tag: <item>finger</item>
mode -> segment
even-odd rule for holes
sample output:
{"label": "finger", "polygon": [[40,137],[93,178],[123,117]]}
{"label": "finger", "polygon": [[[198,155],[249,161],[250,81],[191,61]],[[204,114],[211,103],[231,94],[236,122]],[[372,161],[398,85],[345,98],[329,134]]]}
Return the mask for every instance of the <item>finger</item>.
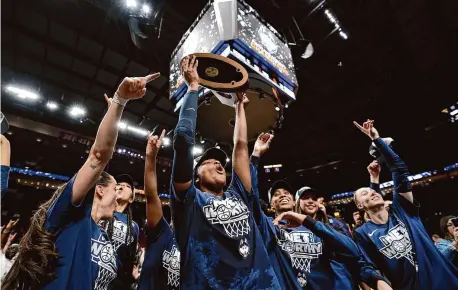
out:
{"label": "finger", "polygon": [[193,67],[193,70],[197,70],[198,64],[198,60],[196,60]]}
{"label": "finger", "polygon": [[183,66],[182,64],[183,73],[185,71],[187,71],[189,62],[189,58],[188,56],[186,57],[185,58],[183,62]]}
{"label": "finger", "polygon": [[262,140],[262,138],[264,134],[265,133],[261,133],[258,137],[257,139],[260,140]]}
{"label": "finger", "polygon": [[355,121],[353,121],[353,123],[357,128],[363,132],[365,131],[364,128]]}
{"label": "finger", "polygon": [[159,139],[160,140],[162,141],[165,135],[166,131],[167,130],[163,129],[161,135]]}
{"label": "finger", "polygon": [[195,62],[196,59],[194,55],[191,57],[191,59],[189,63],[188,70],[193,69]]}
{"label": "finger", "polygon": [[137,98],[140,98],[144,96],[146,92],[146,88],[141,89],[143,90],[139,90],[135,93],[137,94]]}
{"label": "finger", "polygon": [[110,102],[109,98],[105,92],[104,97],[105,99],[108,104],[110,104]]}
{"label": "finger", "polygon": [[269,145],[274,137],[274,135],[270,134],[269,135],[269,140],[268,138],[267,143],[269,143]]}
{"label": "finger", "polygon": [[142,89],[144,86],[142,88],[142,79],[138,78],[135,78],[135,91]]}
{"label": "finger", "polygon": [[142,78],[145,80],[146,84],[147,83],[160,77],[162,75],[160,74],[162,73],[158,72],[156,73],[155,73],[148,75]]}

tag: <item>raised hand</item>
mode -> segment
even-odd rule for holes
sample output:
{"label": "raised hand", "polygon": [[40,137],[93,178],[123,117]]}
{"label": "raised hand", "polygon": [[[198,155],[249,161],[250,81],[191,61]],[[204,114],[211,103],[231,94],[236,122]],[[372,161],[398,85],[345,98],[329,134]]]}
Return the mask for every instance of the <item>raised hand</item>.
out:
{"label": "raised hand", "polygon": [[189,88],[196,89],[198,88],[199,80],[199,76],[197,72],[198,62],[198,61],[195,56],[187,56],[182,59],[181,64],[181,73],[184,80]]}
{"label": "raised hand", "polygon": [[147,157],[152,157],[156,158],[157,154],[159,151],[162,144],[163,139],[167,130],[163,129],[161,135],[159,136],[150,136],[148,139],[146,150],[146,153]]}
{"label": "raised hand", "polygon": [[241,104],[245,105],[249,103],[249,100],[244,92],[236,92],[236,95],[237,97],[235,101],[234,106],[238,106],[236,105]]}
{"label": "raised hand", "polygon": [[15,220],[10,220],[6,226],[6,228],[5,229],[9,231],[13,229],[16,225],[18,223],[19,219]]}
{"label": "raised hand", "polygon": [[17,234],[18,233],[12,233],[14,234],[10,234],[8,237],[8,241],[11,242],[13,241]]}
{"label": "raised hand", "polygon": [[285,228],[291,228],[301,226],[306,217],[305,215],[293,212],[294,211],[288,211],[290,212],[285,212],[279,215],[274,219],[273,223],[275,226],[279,226],[279,222],[283,220],[288,221],[288,224],[284,225],[280,225],[280,227]]}
{"label": "raised hand", "polygon": [[156,73],[141,77],[132,77],[134,78],[127,77],[123,79],[117,90],[118,96],[124,99],[129,100],[136,99],[140,98],[144,96],[146,92],[146,84],[151,81],[158,78],[160,75],[160,73]]}
{"label": "raised hand", "polygon": [[266,152],[270,147],[271,142],[274,137],[274,135],[267,133],[261,133],[258,137],[255,143],[253,153],[258,156],[260,156]]}
{"label": "raised hand", "polygon": [[379,178],[381,170],[381,166],[379,165],[378,161],[373,161],[368,165],[367,169],[371,177],[375,178]]}
{"label": "raised hand", "polygon": [[104,94],[104,97],[107,103],[108,108],[111,106],[112,102],[112,98],[110,98],[106,95],[108,94]]}
{"label": "raised hand", "polygon": [[370,120],[368,119],[367,121],[363,123],[363,126],[359,125],[356,121],[353,122],[356,127],[362,132],[372,139],[373,140],[379,138],[379,134],[377,130],[373,127],[374,120]]}

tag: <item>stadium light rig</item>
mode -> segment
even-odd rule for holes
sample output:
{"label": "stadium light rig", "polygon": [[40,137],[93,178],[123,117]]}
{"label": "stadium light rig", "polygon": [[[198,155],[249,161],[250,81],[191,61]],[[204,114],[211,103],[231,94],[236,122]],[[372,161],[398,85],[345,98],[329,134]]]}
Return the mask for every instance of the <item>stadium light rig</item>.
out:
{"label": "stadium light rig", "polygon": [[85,109],[81,107],[77,106],[74,106],[70,108],[69,113],[72,117],[76,118],[77,117],[81,117],[85,115],[86,113]]}
{"label": "stadium light rig", "polygon": [[39,95],[30,91],[13,86],[9,85],[11,86],[7,86],[6,89],[7,91],[12,93],[16,95],[15,96],[22,99],[35,100],[39,99]]}
{"label": "stadium light rig", "polygon": [[47,102],[46,106],[49,110],[53,111],[57,109],[59,108],[57,107],[59,107],[57,103],[55,102],[49,101],[51,102]]}

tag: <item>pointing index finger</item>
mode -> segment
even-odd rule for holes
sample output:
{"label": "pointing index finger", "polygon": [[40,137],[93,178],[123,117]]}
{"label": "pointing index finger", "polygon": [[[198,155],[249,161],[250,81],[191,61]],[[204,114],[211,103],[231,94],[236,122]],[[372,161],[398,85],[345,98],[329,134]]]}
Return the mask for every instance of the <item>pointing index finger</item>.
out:
{"label": "pointing index finger", "polygon": [[364,132],[364,128],[355,121],[353,121],[353,124],[359,129],[363,132]]}
{"label": "pointing index finger", "polygon": [[163,129],[160,138],[159,136],[159,140],[162,140],[164,138],[166,131],[167,130]]}
{"label": "pointing index finger", "polygon": [[147,83],[158,78],[161,74],[159,72],[157,73],[151,74],[147,76],[144,77],[144,78],[146,82]]}

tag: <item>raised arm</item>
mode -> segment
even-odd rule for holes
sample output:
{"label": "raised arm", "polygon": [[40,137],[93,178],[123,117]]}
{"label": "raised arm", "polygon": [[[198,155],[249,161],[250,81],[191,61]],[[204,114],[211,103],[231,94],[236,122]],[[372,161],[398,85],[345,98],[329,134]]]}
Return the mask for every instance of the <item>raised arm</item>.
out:
{"label": "raised arm", "polygon": [[157,179],[156,162],[157,154],[160,149],[165,133],[164,129],[160,137],[156,136],[150,136],[148,140],[146,151],[146,156],[144,178],[144,188],[146,199],[146,212],[147,224],[148,228],[155,228],[160,219],[162,218],[163,214],[161,201],[158,195]]}
{"label": "raised arm", "polygon": [[245,189],[251,194],[252,186],[250,170],[248,149],[247,130],[247,125],[245,111],[245,104],[248,103],[248,99],[245,95],[241,96],[238,92],[238,100],[235,106],[236,116],[235,121],[234,134],[233,143],[234,141],[234,146],[232,158],[232,165],[235,172],[240,178]]}
{"label": "raised arm", "polygon": [[198,104],[198,95],[199,77],[197,71],[198,61],[193,57],[184,57],[181,63],[181,73],[188,87],[188,91],[184,97],[179,116],[179,120],[175,130],[173,143],[174,149],[174,158],[172,170],[172,176],[173,186],[178,198],[182,199],[192,183],[193,175],[193,148],[195,144],[195,134],[197,114]]}
{"label": "raised arm", "polygon": [[383,157],[384,157],[386,163],[392,173],[392,175],[394,186],[394,193],[401,195],[409,201],[413,203],[413,194],[412,194],[410,181],[408,179],[409,174],[407,166],[401,158],[381,139],[377,130],[373,126],[374,120],[368,120],[362,126],[355,122],[354,121],[355,126],[359,128],[362,132],[371,138]]}
{"label": "raised arm", "polygon": [[379,193],[380,194],[381,194],[379,177],[380,177],[381,167],[378,163],[377,161],[372,161],[367,168],[368,171],[370,176],[370,188]]}
{"label": "raised arm", "polygon": [[128,101],[132,99],[137,99],[143,97],[146,92],[146,83],[157,78],[161,74],[157,73],[145,77],[131,78],[126,78],[121,82],[103,119],[100,125],[93,145],[91,149],[87,160],[77,174],[74,181],[72,191],[72,203],[76,205],[80,203],[84,198],[89,190],[95,183],[112,156],[118,134],[118,124],[125,106]]}

